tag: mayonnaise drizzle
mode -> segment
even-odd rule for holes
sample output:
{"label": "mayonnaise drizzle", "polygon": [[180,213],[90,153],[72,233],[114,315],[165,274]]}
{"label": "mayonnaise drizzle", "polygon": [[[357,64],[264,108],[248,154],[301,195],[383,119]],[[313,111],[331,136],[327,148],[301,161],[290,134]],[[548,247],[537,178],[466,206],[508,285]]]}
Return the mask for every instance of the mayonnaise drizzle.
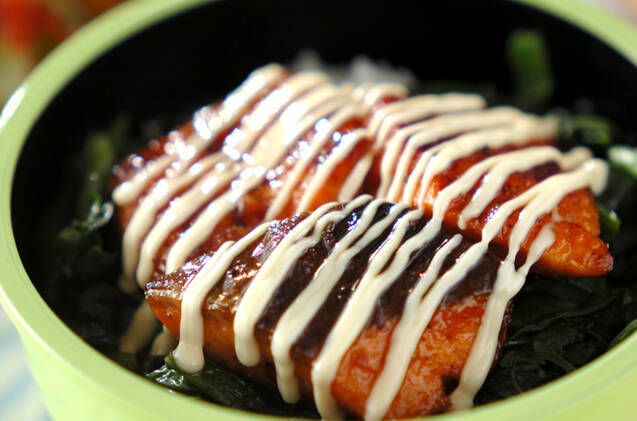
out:
{"label": "mayonnaise drizzle", "polygon": [[[351,87],[347,85],[337,88],[325,82],[292,101],[275,120],[271,112],[270,126],[258,137],[240,134],[243,126],[229,135],[223,151],[226,155],[240,160],[232,162],[232,167],[217,165],[215,174],[198,182],[194,189],[175,199],[168,209],[151,230],[142,244],[137,273],[138,282],[142,285],[149,279],[153,269],[153,259],[158,249],[172,231],[189,218],[207,202],[207,207],[199,214],[191,226],[169,250],[166,262],[167,273],[181,266],[189,254],[204,240],[223,216],[240,205],[243,197],[263,182],[269,171],[279,163],[304,133],[315,128],[307,154],[298,159],[289,173],[285,184],[275,197],[266,216],[266,220],[275,217],[288,201],[291,193],[311,161],[341,125],[352,118],[361,116],[378,100],[390,95],[399,95],[402,91],[392,84],[374,85],[364,90],[357,90],[358,100],[352,104]],[[356,144],[366,138],[366,131],[356,130],[343,136],[342,142],[319,168],[301,201],[301,207],[307,206],[321,185],[314,180],[325,180]],[[317,75],[312,73],[293,76],[283,85],[301,84],[305,91],[308,79],[316,81]],[[263,118],[254,116],[271,109],[259,104],[254,112],[245,118],[245,125]],[[358,189],[347,189],[344,194],[347,200],[353,197]],[[229,182],[230,189],[211,201]],[[277,98],[280,94],[273,93],[264,99],[263,103],[270,101],[273,94]]]}
{"label": "mayonnaise drizzle", "polygon": [[[514,121],[510,127],[498,127],[467,133],[427,149],[418,159],[407,181],[403,194],[402,201],[409,202],[424,203],[426,193],[433,178],[446,169],[455,161],[471,154],[485,147],[493,149],[511,145],[520,146],[534,140],[550,138],[556,133],[557,123],[553,118],[540,119],[530,116],[526,116]],[[421,188],[416,195],[417,186]]]}
{"label": "mayonnaise drizzle", "polygon": [[[150,229],[141,243],[136,276],[141,288],[148,281],[154,268],[154,259],[157,252],[170,233],[190,218],[248,166],[244,161],[238,161],[246,151],[250,150],[259,138],[259,133],[266,129],[264,136],[274,130],[277,122],[276,117],[280,114],[290,116],[300,106],[292,107],[302,95],[308,106],[333,98],[339,91],[327,84],[324,76],[316,73],[294,75],[268,95],[243,120],[241,125],[227,137],[222,151],[207,158],[215,163],[213,169],[200,178],[198,182],[185,193],[171,201],[170,205]],[[126,230],[136,241],[130,248],[139,248],[138,244],[148,228],[142,223],[148,219],[141,219],[140,223],[128,225]],[[135,260],[132,254],[125,262],[124,275],[130,278],[134,278]],[[171,186],[176,184],[177,179],[159,180]],[[278,114],[272,110],[279,110]]]}
{"label": "mayonnaise drizzle", "polygon": [[[166,260],[166,272],[168,273],[179,268],[186,260],[192,251],[208,237],[223,216],[235,208],[246,194],[261,183],[267,171],[275,166],[285,155],[289,148],[298,138],[312,127],[318,119],[325,117],[344,104],[344,98],[337,98],[338,93],[334,93],[333,101],[324,102],[324,98],[311,92],[306,103],[298,102],[292,104],[303,104],[292,109],[289,115],[284,112],[279,120],[272,129],[262,137],[253,150],[250,159],[254,161],[254,165],[244,168],[238,178],[234,179],[229,189],[209,204],[201,213],[190,227],[182,234],[169,251]],[[311,114],[306,114],[316,106],[317,110]]]}
{"label": "mayonnaise drizzle", "polygon": [[[442,220],[448,206],[455,197],[470,190],[474,184],[466,182],[472,177],[479,179],[485,172],[469,171],[441,191],[435,203],[432,218],[420,231],[405,241],[405,231],[424,215],[416,209],[397,217],[405,208],[403,204],[394,206],[389,215],[372,226],[372,219],[381,201],[363,195],[341,210],[333,210],[333,202],[322,206],[301,222],[280,242],[251,283],[235,315],[235,347],[239,360],[245,365],[256,365],[261,359],[254,334],[255,324],[291,267],[306,250],[316,244],[327,224],[340,221],[354,209],[367,203],[356,225],[334,247],[311,281],[282,315],[274,330],[271,347],[280,391],[286,401],[293,402],[300,398],[290,354],[291,346],[321,306],[351,258],[393,223],[392,232],[370,258],[368,266],[333,327],[312,366],[311,377],[316,405],[323,418],[336,419],[344,415],[331,394],[331,385],[343,357],[367,323],[375,304],[384,291],[398,279],[414,251],[424,246],[440,233]],[[444,296],[474,268],[511,214],[522,207],[522,212],[510,235],[508,254],[499,271],[483,318],[483,322],[453,398],[455,408],[469,404],[486,374],[483,361],[492,361],[505,307],[510,299],[520,288],[529,269],[553,242],[552,232],[548,224],[533,242],[525,264],[516,271],[514,264],[520,246],[539,217],[548,213],[570,192],[587,187],[598,193],[603,186],[607,169],[602,160],[588,159],[574,170],[549,177],[518,196],[501,205],[484,227],[481,240],[462,253],[453,266],[443,274],[439,273],[441,265],[460,242],[461,235],[454,236],[435,253],[430,264],[410,294],[399,322],[394,331],[384,366],[367,401],[365,419],[381,419],[397,394],[418,341]],[[481,161],[487,174],[482,181],[490,180],[488,175],[503,172],[498,164],[508,159],[519,159],[518,151]],[[562,158],[554,148],[541,146],[528,149],[531,154],[543,155],[541,162]],[[231,260],[225,265],[207,263],[219,273],[229,267]],[[205,293],[195,301],[201,304]],[[565,162],[573,163],[573,159],[565,158]]]}
{"label": "mayonnaise drizzle", "polygon": [[185,146],[181,148],[188,153],[167,154],[153,161],[148,162],[132,179],[119,185],[113,192],[113,200],[119,205],[127,204],[137,199],[149,182],[167,168],[171,163],[180,158],[187,157],[186,161],[193,157],[221,131],[236,123],[250,104],[260,92],[281,79],[285,72],[283,68],[275,63],[264,67],[252,73],[240,87],[226,98],[222,104],[218,113],[204,123],[202,119],[194,118],[200,124],[195,124],[195,131],[185,142]]}
{"label": "mayonnaise drizzle", "polygon": [[[303,253],[318,242],[324,230],[328,225],[344,218],[355,209],[371,199],[367,196],[361,196],[347,205],[344,209],[333,212],[329,212],[337,203],[329,203],[320,207],[301,222],[289,233],[285,237],[263,265],[245,293],[236,311],[234,326],[235,336],[235,348],[239,361],[243,364],[249,366],[256,365],[260,359],[259,351],[254,336],[254,328],[267,303],[284,278],[281,274],[285,275]],[[311,236],[306,235],[311,231]]]}
{"label": "mayonnaise drizzle", "polygon": [[144,300],[137,308],[129,325],[120,339],[118,346],[119,350],[124,353],[135,354],[141,350],[151,339],[155,328],[158,322],[150,306]]}
{"label": "mayonnaise drizzle", "polygon": [[[334,170],[361,141],[373,141],[372,149],[360,159],[339,191],[339,200],[349,201],[361,187],[377,155],[383,150],[377,199],[362,195],[339,209],[335,203],[324,204],[295,226],[270,254],[240,300],[234,319],[235,351],[240,362],[248,367],[258,364],[262,357],[254,334],[255,326],[277,289],[298,259],[319,241],[325,228],[346,218],[353,210],[363,207],[359,219],[334,246],[309,283],[282,314],[273,331],[271,347],[280,392],[287,403],[299,400],[300,394],[290,353],[293,345],[323,304],[353,257],[392,226],[392,232],[372,254],[364,272],[313,363],[311,371],[312,390],[318,410],[324,418],[337,419],[343,415],[330,390],[342,358],[366,326],[379,298],[403,273],[413,252],[427,245],[441,233],[443,218],[453,200],[477,187],[469,204],[462,211],[457,225],[462,229],[488,207],[511,174],[553,162],[566,171],[546,178],[518,196],[500,205],[482,229],[481,240],[464,251],[450,268],[441,274],[442,265],[463,239],[459,233],[439,247],[409,295],[392,335],[385,363],[366,402],[365,419],[376,420],[385,416],[402,384],[415,348],[444,296],[478,264],[510,215],[522,209],[508,240],[508,254],[500,266],[483,318],[458,386],[451,398],[454,409],[467,408],[484,380],[494,355],[506,305],[522,286],[528,271],[555,239],[549,222],[533,241],[524,264],[516,270],[515,258],[538,218],[551,213],[567,194],[585,187],[599,194],[607,180],[607,166],[581,147],[565,154],[550,146],[535,146],[494,155],[475,164],[437,194],[429,222],[406,241],[406,231],[424,216],[421,210],[406,211],[408,206],[422,205],[435,177],[450,168],[453,163],[483,148],[517,147],[555,137],[557,127],[555,119],[534,117],[505,106],[486,110],[483,98],[473,95],[450,94],[417,96],[375,108],[368,125],[344,134],[315,172],[297,206],[297,211],[308,211],[316,194]],[[241,118],[258,93],[282,79],[282,70],[276,66],[257,72],[223,104],[209,124],[195,122],[196,133],[174,146],[178,152],[148,163],[129,181],[122,184],[113,196],[120,205],[138,198],[149,182],[178,161],[174,171],[157,182],[141,200],[124,234],[124,275],[142,285],[151,277],[156,253],[173,230],[194,216],[195,220],[167,252],[166,273],[179,268],[198,245],[205,241],[224,215],[240,206],[245,195],[261,184],[305,133],[314,130],[267,210],[266,220],[280,215],[301,179],[340,126],[351,119],[365,117],[384,97],[405,96],[404,88],[391,84],[334,87],[319,73],[301,73],[288,78],[259,101],[245,117]],[[241,252],[266,233],[269,224],[263,224],[236,243],[224,243],[186,288],[182,302],[179,344],[175,352],[176,363],[186,372],[195,372],[203,368],[203,320],[201,310],[206,296]],[[206,142],[233,126],[220,152],[203,158],[195,158]],[[392,206],[387,216],[373,223],[383,199],[402,203]],[[124,348],[134,348],[133,329],[122,340]],[[147,311],[141,306],[136,317],[143,319]],[[175,193],[189,186],[179,198]]]}
{"label": "mayonnaise drizzle", "polygon": [[461,235],[456,235],[445,244],[434,256],[427,269],[409,295],[400,321],[394,329],[391,337],[390,350],[385,360],[385,367],[378,377],[366,402],[366,419],[380,419],[387,411],[401,384],[411,358],[405,358],[406,354],[411,356],[417,345],[420,335],[413,334],[413,332],[422,332],[429,322],[435,308],[423,300],[428,290],[438,278],[440,270],[445,260],[449,255],[460,243],[462,239]]}
{"label": "mayonnaise drizzle", "polygon": [[221,279],[226,270],[237,256],[249,245],[267,232],[268,224],[264,223],[237,242],[226,242],[217,250],[204,267],[190,283],[182,299],[182,314],[180,322],[180,341],[174,353],[175,360],[181,369],[190,373],[199,371],[204,367],[203,344],[203,321],[201,310],[205,297],[215,283]]}
{"label": "mayonnaise drizzle", "polygon": [[464,365],[459,384],[450,397],[453,410],[465,409],[473,406],[473,398],[484,382],[495,356],[498,340],[506,307],[511,299],[517,294],[523,285],[527,274],[531,266],[540,258],[542,254],[554,241],[554,235],[549,224],[542,228],[536,240],[533,242],[524,265],[516,271],[513,263],[510,259],[505,260],[499,269],[495,283],[483,315],[481,324],[471,352]]}
{"label": "mayonnaise drizzle", "polygon": [[352,229],[335,245],[333,250],[316,272],[312,280],[281,316],[274,331],[271,346],[271,350],[274,357],[279,391],[286,402],[294,404],[300,397],[296,380],[294,376],[293,363],[290,356],[290,350],[295,340],[299,337],[330,293],[346,269],[348,264],[351,259],[392,224],[398,215],[407,208],[403,205],[396,205],[391,208],[387,216],[372,225],[372,221],[379,207],[384,201],[376,198],[366,206],[360,218]]}
{"label": "mayonnaise drizzle", "polygon": [[122,242],[123,268],[124,279],[133,281],[142,237],[153,225],[157,214],[177,193],[181,189],[197,180],[202,172],[207,172],[219,161],[220,157],[216,155],[212,155],[189,167],[187,172],[176,177],[170,181],[163,179],[159,180],[147,195],[141,199],[125,230]]}
{"label": "mayonnaise drizzle", "polygon": [[381,162],[381,183],[377,194],[395,201],[400,199],[399,195],[405,183],[409,166],[412,162],[417,150],[425,146],[433,144],[451,136],[486,128],[509,124],[521,115],[520,111],[506,107],[498,107],[493,109],[445,115],[420,122],[401,128],[387,141]]}
{"label": "mayonnaise drizzle", "polygon": [[447,113],[480,108],[484,108],[486,104],[483,98],[477,95],[471,95],[451,93],[439,95],[425,95],[413,97],[404,100],[391,103],[377,111],[373,116],[369,124],[370,131],[376,135],[376,146],[381,147],[385,142],[388,135],[395,129],[403,125],[411,122],[418,121],[437,115]]}
{"label": "mayonnaise drizzle", "polygon": [[607,163],[598,159],[589,159],[574,171],[553,175],[539,183],[519,196],[505,203],[496,213],[491,221],[484,227],[483,236],[489,239],[495,237],[510,214],[521,207],[523,208],[510,236],[508,254],[498,272],[493,293],[483,316],[483,321],[471,353],[463,370],[460,384],[451,397],[454,409],[460,409],[472,406],[473,397],[484,381],[489,368],[480,365],[485,357],[492,361],[495,354],[499,330],[494,324],[501,325],[505,307],[508,302],[521,288],[529,269],[540,257],[546,248],[550,247],[554,238],[548,227],[544,227],[532,245],[526,262],[519,270],[515,271],[515,259],[522,243],[539,217],[550,212],[556,207],[564,196],[576,190],[587,187],[597,194],[601,193],[606,183],[608,172]]}
{"label": "mayonnaise drizzle", "polygon": [[352,104],[348,104],[335,112],[333,116],[328,119],[321,120],[315,124],[317,131],[308,151],[303,155],[288,173],[283,186],[271,204],[265,216],[266,220],[274,219],[280,213],[287,202],[293,190],[297,185],[305,171],[321,150],[328,142],[334,133],[342,124],[356,116],[361,115],[364,111],[363,107]]}
{"label": "mayonnaise drizzle", "polygon": [[[339,164],[346,159],[350,153],[358,143],[367,139],[367,132],[363,129],[356,129],[342,136],[339,145],[332,149],[327,159],[321,164],[302,196],[297,207],[296,212],[304,212],[309,210],[311,203],[319,189],[326,183],[329,176],[336,167]],[[350,185],[345,183],[341,188],[338,198],[339,201],[346,202],[353,198],[356,193],[360,188],[360,184],[356,185]]]}

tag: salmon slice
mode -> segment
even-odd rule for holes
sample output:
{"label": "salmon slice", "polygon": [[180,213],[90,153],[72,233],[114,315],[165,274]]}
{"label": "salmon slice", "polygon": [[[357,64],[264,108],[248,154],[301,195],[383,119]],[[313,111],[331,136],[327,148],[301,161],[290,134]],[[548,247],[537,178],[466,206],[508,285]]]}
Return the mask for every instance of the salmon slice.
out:
{"label": "salmon slice", "polygon": [[[495,157],[553,144],[557,128],[550,118],[541,119],[506,107],[486,109],[482,98],[470,94],[426,95],[404,99],[405,88],[384,85],[359,87],[335,86],[322,74],[291,73],[273,64],[253,73],[241,87],[220,104],[202,109],[188,125],[126,160],[115,171],[115,200],[118,205],[118,218],[124,237],[124,276],[141,284],[173,270],[201,254],[213,252],[223,241],[238,239],[265,220],[288,217],[297,212],[311,211],[332,200],[346,201],[363,192],[421,209],[430,217],[439,194],[472,169]],[[532,269],[553,275],[596,276],[610,272],[614,263],[607,246],[599,237],[598,215],[591,189],[584,187],[566,194],[554,207],[540,215],[520,249],[519,258],[524,259],[534,239],[544,226],[550,225],[557,239]],[[462,213],[490,179],[486,171],[455,197],[445,211],[444,224],[475,240],[481,240],[485,226],[506,201],[510,201],[557,175],[573,169],[564,164],[567,160],[554,149],[535,165],[524,165],[525,158],[516,158],[523,169],[509,172],[493,197],[468,220]],[[493,242],[505,247],[523,206],[508,217]],[[423,162],[434,162],[442,155],[454,158],[433,172]],[[455,156],[443,148],[448,144],[466,151]],[[467,146],[462,140],[475,143],[477,135],[479,147]],[[413,149],[414,139],[422,143]]]}
{"label": "salmon slice", "polygon": [[[118,224],[123,233],[138,204],[138,199],[147,195],[157,181],[165,177],[171,177],[175,169],[175,164],[182,164],[179,154],[189,143],[195,143],[199,146],[196,155],[189,158],[188,162],[192,161],[197,162],[198,158],[218,152],[221,148],[226,138],[241,122],[241,118],[267,95],[274,91],[289,77],[290,73],[278,65],[270,65],[253,73],[247,80],[221,103],[212,104],[196,111],[191,120],[158,140],[152,140],[146,148],[131,155],[114,167],[113,188],[132,179],[146,167],[153,164],[163,157],[169,157],[168,164],[147,176],[133,200],[125,201],[118,208]],[[193,185],[193,181],[182,187],[181,192]]]}
{"label": "salmon slice", "polygon": [[[376,111],[371,120],[376,122],[376,141],[382,151],[376,155],[366,183],[366,192],[391,201],[399,201],[424,210],[428,217],[432,215],[434,205],[440,193],[470,170],[495,157],[510,154],[511,160],[520,162],[519,168],[508,172],[496,194],[472,217],[460,224],[459,219],[463,211],[475,199],[476,193],[491,181],[485,169],[480,178],[473,178],[471,187],[456,196],[445,211],[444,222],[448,227],[459,229],[463,234],[475,239],[480,239],[485,225],[504,203],[515,198],[550,177],[571,169],[573,165],[561,156],[562,164],[551,158],[539,159],[535,165],[525,165],[524,161],[534,159],[524,155],[524,150],[537,151],[553,144],[557,131],[557,122],[550,118],[538,119],[508,107],[504,107],[418,119],[412,115],[402,116],[404,112],[397,106],[408,99],[391,104]],[[543,226],[550,223],[557,239],[543,255],[534,269],[546,274],[580,276],[600,276],[612,270],[613,260],[607,246],[599,237],[600,232],[599,217],[593,194],[589,188],[582,188],[568,193],[555,207],[539,218],[521,248],[521,256],[526,255],[530,245]],[[521,208],[509,217],[494,241],[503,245],[507,244],[511,231],[520,213]],[[435,166],[438,159],[453,148],[467,151],[450,155],[454,158],[431,174],[427,174],[429,167]],[[590,157],[584,152],[581,156],[582,161]]]}
{"label": "salmon slice", "polygon": [[[550,224],[557,238],[552,246],[546,250],[533,270],[554,276],[600,276],[612,271],[613,260],[606,243],[600,239],[599,215],[593,194],[589,189],[579,189],[566,195],[551,213],[544,214],[537,221],[520,250],[521,256],[525,256],[532,242],[545,224]],[[456,197],[450,205],[445,214],[444,223],[451,229],[458,229],[465,235],[477,240],[481,238],[483,228],[503,203],[516,197],[551,176],[563,172],[554,161],[525,171],[515,172],[508,177],[493,200],[475,217],[467,221],[462,229],[458,228],[460,215],[470,202],[484,181],[484,176],[467,192]],[[454,181],[459,179],[472,165],[495,155],[522,148],[507,147],[496,150],[483,150],[453,163],[450,168],[435,176],[425,189],[424,198],[412,197],[410,205],[424,210],[427,215],[431,216],[436,199],[439,193]],[[503,245],[507,243],[513,227],[518,219],[521,208],[509,217],[494,241]],[[368,184],[369,191],[376,191],[379,184],[378,168],[380,159],[377,159]],[[418,189],[422,187],[419,182]]]}
{"label": "salmon slice", "polygon": [[[359,185],[349,189],[346,197],[339,196],[349,175],[361,157],[368,153],[372,146],[364,128],[364,120],[374,106],[396,98],[405,89],[394,85],[377,85],[364,88],[337,87],[327,82],[326,76],[309,73],[293,75],[276,82],[247,106],[219,136],[227,132],[225,139],[211,138],[196,158],[183,159],[179,156],[170,156],[174,161],[164,169],[144,178],[138,176],[159,166],[153,163],[166,159],[167,155],[155,156],[154,161],[143,161],[138,173],[127,171],[123,168],[138,157],[129,158],[115,173],[120,175],[114,197],[117,203],[120,227],[124,233],[125,276],[140,279],[140,271],[134,272],[138,255],[147,262],[142,283],[164,273],[170,260],[170,251],[188,230],[204,230],[199,238],[170,270],[174,270],[187,260],[206,252],[214,251],[222,241],[238,238],[265,220],[292,215],[301,204],[307,211],[335,199],[348,200],[360,191]],[[118,191],[130,184],[134,184],[136,177],[143,180],[133,200],[119,200]],[[200,142],[195,132],[191,137],[173,135],[183,142]],[[133,246],[127,248],[129,231],[135,232]],[[370,95],[374,96],[372,102],[362,100]],[[138,156],[152,156],[145,151]],[[130,265],[125,260],[132,255]],[[215,222],[203,223],[208,218]],[[136,218],[136,212],[145,216]]]}
{"label": "salmon slice", "polygon": [[[235,323],[239,308],[253,282],[287,236],[309,216],[304,214],[272,223],[266,231],[240,251],[227,267],[222,267],[219,277],[202,299],[201,312],[203,319],[203,348],[206,356],[246,375],[271,388],[277,388],[277,375],[273,368],[278,366],[273,355],[272,341],[277,335],[277,327],[292,304],[310,284],[319,269],[353,230],[357,223],[363,224],[365,205],[357,208],[325,227],[315,242],[303,251],[285,273],[256,321],[253,333],[261,356],[259,362],[244,365],[237,356]],[[458,383],[464,364],[471,351],[502,257],[496,250],[488,250],[456,284],[445,293],[425,329],[417,335],[417,344],[411,357],[406,349],[409,364],[398,389],[384,416],[388,418],[406,418],[445,411],[451,405],[450,396]],[[447,245],[450,251],[441,258],[438,279],[453,269],[458,259],[474,244],[443,228],[429,241],[419,245],[393,281],[377,292],[368,317],[363,313],[354,316],[364,319],[362,328],[343,355],[328,388],[330,395],[343,411],[364,418],[368,399],[390,351],[392,335],[403,314],[409,294]],[[326,293],[326,298],[293,342],[289,353],[301,395],[310,402],[317,394],[313,371],[331,333],[345,316],[347,303],[355,300],[372,260],[382,258],[381,247],[397,235],[399,221],[415,212],[385,203],[377,208],[373,220],[365,232],[370,232],[392,214],[391,223],[364,242]],[[197,278],[214,256],[202,255],[177,271],[146,284],[146,300],[158,318],[175,336],[179,337],[185,291]],[[400,241],[401,246],[424,230],[428,219],[421,217],[412,218]],[[503,342],[509,311],[508,306],[497,338],[498,346]]]}

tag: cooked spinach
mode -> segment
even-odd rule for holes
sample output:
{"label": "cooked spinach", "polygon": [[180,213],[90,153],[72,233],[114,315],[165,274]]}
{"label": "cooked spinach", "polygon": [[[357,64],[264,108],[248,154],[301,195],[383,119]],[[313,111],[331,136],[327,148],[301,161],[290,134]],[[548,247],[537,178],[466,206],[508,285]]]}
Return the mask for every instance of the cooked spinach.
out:
{"label": "cooked spinach", "polygon": [[606,351],[616,336],[637,314],[637,304],[631,291],[604,278],[578,278],[557,280],[535,275],[529,277],[525,286],[515,299],[511,320],[500,361],[488,378],[476,399],[477,405],[508,397],[537,387],[581,367]]}
{"label": "cooked spinach", "polygon": [[637,319],[635,319],[624,328],[613,340],[609,346],[609,349],[612,348],[624,340],[634,332],[637,331]]}
{"label": "cooked spinach", "polygon": [[119,353],[117,345],[118,336],[125,328],[134,309],[143,298],[141,292],[131,295],[123,293],[117,286],[120,264],[119,242],[112,221],[114,206],[107,198],[106,190],[112,168],[124,151],[134,147],[128,139],[128,124],[125,118],[119,118],[105,131],[92,134],[87,140],[82,150],[70,158],[65,173],[69,175],[68,179],[80,181],[64,183],[60,196],[65,198],[70,192],[75,194],[75,201],[69,204],[66,200],[56,201],[51,212],[55,214],[66,212],[72,214],[72,221],[62,228],[49,225],[40,227],[39,237],[46,246],[40,270],[38,288],[49,305],[68,325],[90,344],[128,368],[137,369],[138,363],[134,356]]}
{"label": "cooked spinach", "polygon": [[555,83],[548,48],[542,34],[533,30],[517,30],[510,34],[506,44],[506,55],[513,86],[513,93],[514,103],[524,109],[533,110],[538,110],[549,101],[554,91]]}
{"label": "cooked spinach", "polygon": [[597,204],[599,214],[602,236],[606,241],[610,241],[616,236],[620,229],[621,221],[619,217],[615,211],[607,209],[601,202]]}
{"label": "cooked spinach", "polygon": [[610,163],[624,170],[633,177],[637,179],[637,148],[623,145],[617,145],[608,149],[608,159]]}
{"label": "cooked spinach", "polygon": [[212,361],[208,360],[204,368],[201,372],[190,374],[180,371],[172,357],[169,353],[163,366],[147,374],[146,377],[159,383],[171,389],[186,393],[193,396],[207,399],[213,402],[239,409],[248,410],[275,415],[314,418],[318,418],[316,411],[310,406],[302,402],[295,405],[286,404],[277,394],[265,389],[246,377],[235,373]]}
{"label": "cooked spinach", "polygon": [[589,114],[576,114],[562,113],[560,120],[560,136],[562,139],[569,140],[572,145],[583,145],[591,147],[604,146],[609,146],[618,135],[618,128],[609,120],[600,116]]}

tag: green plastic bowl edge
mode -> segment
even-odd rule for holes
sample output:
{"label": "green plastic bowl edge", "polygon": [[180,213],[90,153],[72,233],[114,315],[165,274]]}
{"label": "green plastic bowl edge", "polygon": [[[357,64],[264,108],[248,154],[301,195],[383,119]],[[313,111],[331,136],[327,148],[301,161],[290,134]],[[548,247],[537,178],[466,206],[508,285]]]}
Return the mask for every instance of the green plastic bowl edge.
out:
{"label": "green plastic bowl edge", "polygon": [[[51,365],[50,373],[34,375],[44,389],[56,384],[56,378],[42,378],[63,373],[73,379],[57,383],[63,388],[56,393],[63,396],[67,386],[69,393],[83,393],[79,388],[67,385],[77,379],[88,386],[85,393],[101,393],[104,402],[121,405],[120,414],[128,414],[121,420],[148,419],[193,419],[238,420],[255,419],[257,415],[197,401],[190,398],[174,394],[129,372],[95,351],[72,332],[49,308],[33,286],[21,263],[12,232],[10,209],[13,174],[22,146],[33,126],[47,105],[70,80],[95,59],[131,35],[166,18],[206,2],[206,0],[175,0],[168,2],[152,0],[137,0],[118,7],[81,29],[41,63],[11,97],[0,116],[0,266],[4,269],[0,284],[0,301],[21,334],[33,367]],[[610,419],[633,419],[634,415],[627,405],[618,405],[595,398],[617,396],[616,387],[637,387],[637,336],[633,335],[621,344],[584,368],[568,375],[557,381],[525,394],[466,412],[446,414],[435,418],[447,421],[460,420],[554,419],[567,420],[597,419],[601,407]],[[637,65],[637,31],[624,21],[598,9],[572,0],[517,0],[521,3],[544,10],[595,35]],[[77,403],[83,396],[68,396]]]}

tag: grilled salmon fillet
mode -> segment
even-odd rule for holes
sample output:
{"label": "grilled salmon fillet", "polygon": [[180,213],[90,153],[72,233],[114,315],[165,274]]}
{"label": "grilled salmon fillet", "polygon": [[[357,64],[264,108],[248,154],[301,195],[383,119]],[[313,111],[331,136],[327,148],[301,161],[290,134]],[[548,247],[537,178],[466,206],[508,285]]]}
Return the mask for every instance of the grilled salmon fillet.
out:
{"label": "grilled salmon fillet", "polygon": [[465,94],[407,96],[406,88],[396,84],[334,85],[322,72],[292,72],[273,64],[252,73],[244,83],[219,104],[199,109],[191,122],[129,157],[114,170],[113,195],[123,236],[123,280],[145,288],[147,303],[161,322],[181,341],[174,354],[183,371],[201,370],[205,355],[280,391],[285,401],[294,402],[302,397],[313,400],[323,418],[334,419],[348,413],[370,420],[416,416],[469,407],[497,355],[505,334],[511,300],[531,270],[551,275],[596,276],[611,271],[613,260],[601,238],[594,196],[606,186],[607,166],[583,147],[564,152],[556,146],[557,123],[555,118],[534,116],[509,107],[488,108],[480,96]]}
{"label": "grilled salmon fillet", "polygon": [[[444,225],[475,240],[481,239],[483,229],[506,201],[512,201],[552,177],[575,168],[590,156],[570,157],[553,147],[557,126],[551,118],[538,118],[507,107],[488,109],[480,96],[460,94],[429,95],[407,98],[405,88],[390,84],[354,86],[332,84],[324,74],[310,72],[292,73],[274,64],[256,71],[222,103],[201,109],[189,124],[130,156],[115,169],[114,192],[120,226],[124,236],[124,277],[142,284],[174,270],[203,253],[213,252],[223,241],[237,239],[265,220],[288,217],[297,212],[311,211],[332,200],[348,201],[362,192],[421,209],[431,217],[438,194],[471,171],[476,172],[467,188],[460,189],[445,211]],[[551,226],[556,238],[532,270],[555,275],[594,276],[610,272],[613,262],[605,243],[599,239],[598,213],[589,185],[572,191],[536,218],[535,225],[521,246],[520,259],[526,255],[533,240],[546,224]],[[527,149],[537,157],[531,163],[499,173],[500,183],[495,192],[475,198],[504,163],[485,166],[488,161],[511,156],[513,162],[523,164]],[[505,247],[523,206],[518,207],[503,224],[492,242]],[[462,213],[471,202],[483,203],[468,216]]]}
{"label": "grilled salmon fillet", "polygon": [[[291,343],[290,356],[300,393],[310,400],[317,395],[317,375],[313,370],[335,325],[341,319],[349,302],[367,287],[362,280],[366,275],[374,258],[382,258],[381,248],[397,234],[399,222],[416,212],[387,203],[377,204],[372,219],[365,223],[363,212],[373,206],[368,198],[363,204],[346,209],[343,215],[325,225],[314,221],[311,225],[325,228],[312,240],[280,276],[280,280],[255,323],[253,332],[261,357],[257,363],[242,364],[237,357],[234,327],[239,306],[260,270],[265,270],[268,261],[286,238],[309,215],[301,214],[273,223],[261,234],[240,249],[229,263],[213,262],[214,256],[205,254],[187,263],[181,269],[146,284],[146,300],[158,318],[175,336],[179,337],[185,291],[200,279],[206,265],[221,265],[209,291],[201,299],[203,339],[202,345],[206,356],[273,388],[277,387],[272,341],[283,315],[311,282],[319,282],[316,275],[330,255],[333,259],[348,234],[360,238],[389,219],[387,223],[360,246],[347,262],[347,266],[327,288],[325,300],[320,302],[308,323]],[[388,418],[403,418],[441,412],[449,408],[451,394],[460,380],[460,374],[473,345],[502,257],[497,250],[488,250],[458,282],[445,293],[425,329],[417,334],[417,343],[411,358],[407,347],[403,350],[409,363],[400,386],[383,415]],[[359,417],[366,417],[366,404],[392,345],[392,334],[404,316],[408,297],[428,268],[439,265],[435,276],[439,279],[454,268],[457,261],[473,244],[451,231],[441,229],[429,242],[424,242],[409,253],[411,257],[385,289],[372,291],[372,305],[369,313],[354,314],[354,318],[364,318],[363,327],[346,349],[328,386],[329,392],[340,409]],[[403,245],[425,229],[428,219],[419,214],[410,219],[398,245]],[[504,338],[504,329],[499,329],[495,338],[499,347]],[[353,234],[354,228],[366,224],[364,232]],[[390,257],[395,258],[403,251],[397,246]],[[501,325],[508,324],[508,306]],[[335,206],[337,212],[344,206]],[[442,260],[435,262],[436,254]]]}

